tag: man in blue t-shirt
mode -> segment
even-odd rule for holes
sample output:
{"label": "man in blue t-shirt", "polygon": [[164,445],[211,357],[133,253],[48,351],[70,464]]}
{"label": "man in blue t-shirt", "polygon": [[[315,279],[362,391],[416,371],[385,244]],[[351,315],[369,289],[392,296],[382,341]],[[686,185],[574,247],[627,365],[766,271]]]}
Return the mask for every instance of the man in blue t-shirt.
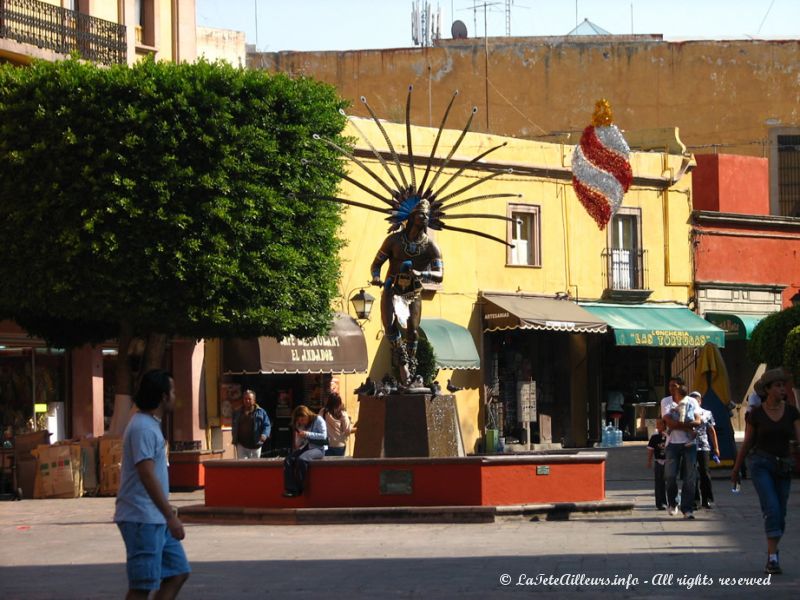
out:
{"label": "man in blue t-shirt", "polygon": [[175,407],[174,383],[170,374],[162,370],[151,370],[144,375],[134,400],[139,412],[133,416],[124,433],[120,485],[117,497],[114,519],[122,535],[126,548],[129,589],[126,599],[147,599],[152,590],[158,590],[158,598],[174,599],[189,576],[190,568],[180,540],[185,537],[183,525],[168,501],[169,488],[166,449],[166,443],[161,430],[161,416]]}

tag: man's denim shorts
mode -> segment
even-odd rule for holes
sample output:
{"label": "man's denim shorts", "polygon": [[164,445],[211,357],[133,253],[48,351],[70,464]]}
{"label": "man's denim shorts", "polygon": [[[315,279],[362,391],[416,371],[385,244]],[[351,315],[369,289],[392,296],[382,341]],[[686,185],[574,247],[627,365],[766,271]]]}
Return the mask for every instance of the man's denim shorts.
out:
{"label": "man's denim shorts", "polygon": [[118,522],[117,524],[125,543],[127,560],[127,572],[130,590],[158,590],[163,579],[190,572],[189,564],[181,543],[170,534],[165,524],[156,524],[129,522]]}

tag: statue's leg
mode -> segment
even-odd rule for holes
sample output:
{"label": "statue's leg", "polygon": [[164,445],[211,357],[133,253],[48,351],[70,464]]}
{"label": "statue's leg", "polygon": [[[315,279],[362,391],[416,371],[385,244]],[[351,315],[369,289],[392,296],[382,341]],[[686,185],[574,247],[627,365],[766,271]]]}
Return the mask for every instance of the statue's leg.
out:
{"label": "statue's leg", "polygon": [[410,378],[410,374],[408,366],[408,357],[405,343],[395,317],[393,302],[393,292],[389,289],[384,289],[381,299],[381,313],[384,332],[392,350],[392,364],[397,368],[399,383],[404,386],[408,385]]}
{"label": "statue's leg", "polygon": [[401,334],[395,323],[394,308],[393,309],[392,299],[393,295],[391,291],[392,290],[384,289],[381,298],[381,316],[384,333],[390,342],[390,343],[394,344]]}
{"label": "statue's leg", "polygon": [[421,318],[422,301],[421,297],[417,297],[409,306],[410,312],[408,322],[408,326],[406,330],[406,345],[409,362],[409,370],[412,378],[416,375],[417,367],[416,353],[418,345],[419,333],[419,326]]}

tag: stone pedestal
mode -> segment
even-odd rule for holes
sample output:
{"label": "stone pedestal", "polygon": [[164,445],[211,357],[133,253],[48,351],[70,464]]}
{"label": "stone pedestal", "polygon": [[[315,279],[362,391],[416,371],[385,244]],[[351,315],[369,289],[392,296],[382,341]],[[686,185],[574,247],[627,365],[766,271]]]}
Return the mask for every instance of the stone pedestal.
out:
{"label": "stone pedestal", "polygon": [[455,397],[451,395],[433,397],[429,394],[395,394],[384,396],[359,396],[358,428],[355,435],[354,458],[456,457],[464,454]]}

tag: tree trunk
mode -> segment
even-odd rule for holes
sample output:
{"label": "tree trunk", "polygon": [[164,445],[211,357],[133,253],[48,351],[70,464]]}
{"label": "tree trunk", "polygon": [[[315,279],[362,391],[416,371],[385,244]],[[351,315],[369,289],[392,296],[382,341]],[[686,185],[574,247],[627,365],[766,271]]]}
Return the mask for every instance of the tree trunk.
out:
{"label": "tree trunk", "polygon": [[149,371],[155,369],[164,369],[164,359],[166,351],[167,335],[160,333],[149,333],[147,339],[140,376]]}
{"label": "tree trunk", "polygon": [[129,420],[133,405],[131,392],[132,384],[132,377],[128,352],[133,336],[133,330],[129,322],[123,321],[120,325],[120,329],[118,341],[118,349],[115,378],[115,388],[114,409],[108,433],[113,436],[121,436]]}

